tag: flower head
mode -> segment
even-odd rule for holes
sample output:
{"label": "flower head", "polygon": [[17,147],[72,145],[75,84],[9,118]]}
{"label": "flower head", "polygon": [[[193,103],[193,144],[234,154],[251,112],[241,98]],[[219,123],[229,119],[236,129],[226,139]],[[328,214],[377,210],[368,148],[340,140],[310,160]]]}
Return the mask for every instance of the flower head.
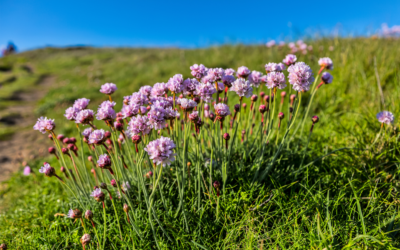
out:
{"label": "flower head", "polygon": [[113,108],[115,106],[115,102],[108,101],[104,101],[99,107],[97,111],[96,118],[99,120],[112,120],[116,118],[116,113]]}
{"label": "flower head", "polygon": [[326,84],[328,84],[332,82],[333,80],[333,76],[328,72],[324,72],[321,77],[321,80]]}
{"label": "flower head", "polygon": [[82,133],[83,136],[88,139],[90,135],[92,132],[92,128],[86,128]]}
{"label": "flower head", "polygon": [[89,99],[83,98],[79,98],[81,99],[77,99],[74,103],[73,107],[78,108],[80,110],[86,109],[90,101]]}
{"label": "flower head", "polygon": [[204,102],[210,102],[212,99],[212,95],[217,92],[217,91],[214,85],[208,82],[206,83],[201,83],[198,85],[197,86],[197,90],[196,88],[197,93]]}
{"label": "flower head", "polygon": [[278,63],[267,63],[265,66],[266,73],[267,72],[282,72],[285,68],[285,67],[282,63],[276,64]]}
{"label": "flower head", "polygon": [[100,155],[98,160],[97,163],[100,168],[107,168],[111,166],[111,161],[110,157],[106,154],[102,154],[104,155]]}
{"label": "flower head", "polygon": [[325,58],[320,58],[318,61],[318,63],[320,66],[325,68],[329,70],[333,70],[333,64],[332,60],[328,57],[323,57]]}
{"label": "flower head", "polygon": [[51,167],[49,163],[45,163],[44,166],[42,166],[39,170],[39,172],[44,174],[49,177],[53,176],[55,173],[55,169],[52,167]]}
{"label": "flower head", "polygon": [[122,182],[121,189],[125,192],[127,192],[131,187],[128,181],[124,182]]}
{"label": "flower head", "polygon": [[32,172],[31,168],[29,166],[25,166],[23,173],[23,174],[27,176],[31,174]]}
{"label": "flower head", "polygon": [[91,236],[89,234],[85,234],[81,237],[80,241],[83,246],[85,246],[90,243],[91,239]]}
{"label": "flower head", "polygon": [[168,86],[164,83],[156,83],[153,87],[151,91],[151,96],[155,97],[157,96],[161,96],[165,94],[166,94],[166,86]]}
{"label": "flower head", "polygon": [[40,117],[32,129],[37,130],[43,133],[44,135],[46,132],[47,131],[53,131],[55,127],[54,119],[48,119],[46,116],[45,118],[41,117]]}
{"label": "flower head", "polygon": [[260,85],[261,81],[262,73],[257,71],[252,71],[252,72],[248,77],[249,83],[250,81],[251,86],[256,87],[258,87]]}
{"label": "flower head", "polygon": [[67,217],[73,219],[77,219],[82,218],[82,212],[78,209],[70,209],[68,213]]}
{"label": "flower head", "polygon": [[287,65],[288,66],[292,65],[293,64],[297,61],[297,57],[296,56],[292,54],[288,54],[285,58],[284,60],[283,58],[283,63]]}
{"label": "flower head", "polygon": [[213,82],[222,80],[222,78],[225,74],[225,70],[221,68],[212,68],[207,71],[207,78],[209,82]]}
{"label": "flower head", "polygon": [[232,75],[225,75],[224,77],[223,75],[222,82],[225,86],[226,86],[230,88],[232,85],[232,83],[237,79]]}
{"label": "flower head", "polygon": [[167,84],[168,89],[173,93],[178,94],[176,93],[181,93],[183,90],[183,78],[181,74],[177,74],[170,78]]}
{"label": "flower head", "polygon": [[144,85],[146,86],[142,86],[139,90],[140,93],[149,97],[151,94],[152,87],[148,85]]}
{"label": "flower head", "polygon": [[197,87],[200,83],[196,80],[198,79],[192,78],[194,79],[187,78],[183,83],[183,94],[187,96],[190,95],[197,95],[196,90]]}
{"label": "flower head", "polygon": [[130,96],[130,100],[129,105],[137,105],[142,106],[147,105],[149,100],[148,99],[147,95],[143,94],[139,92],[135,92]]}
{"label": "flower head", "polygon": [[94,197],[95,200],[99,202],[104,201],[105,194],[104,196],[104,194],[100,188],[96,188],[91,194],[91,195],[89,196]]}
{"label": "flower head", "polygon": [[185,110],[189,111],[193,109],[197,106],[197,103],[194,101],[190,99],[182,98],[180,98],[178,104],[179,102],[179,104],[183,110]]}
{"label": "flower head", "polygon": [[105,131],[102,129],[98,129],[100,130],[95,130],[89,134],[88,143],[91,144],[102,144],[106,139],[105,135]]}
{"label": "flower head", "polygon": [[169,165],[175,160],[175,156],[176,154],[172,150],[176,147],[173,141],[169,138],[161,136],[160,138],[150,142],[146,147],[144,150],[149,154],[150,158],[155,164],[164,166]]}
{"label": "flower head", "polygon": [[250,75],[251,71],[246,67],[244,66],[240,66],[242,67],[239,67],[237,72],[237,76],[241,78],[245,78]]}
{"label": "flower head", "polygon": [[133,135],[141,134],[144,135],[148,134],[151,130],[151,126],[150,126],[148,117],[146,116],[137,115],[136,117],[132,117],[132,118],[129,123],[128,127],[128,131]]}
{"label": "flower head", "polygon": [[234,76],[235,72],[236,71],[231,68],[227,68],[229,69],[225,69],[225,76],[228,75]]}
{"label": "flower head", "polygon": [[253,90],[250,84],[250,82],[242,78],[239,78],[232,83],[232,88],[231,86],[230,91],[234,91],[241,97],[243,97],[244,96],[248,98],[251,97]]}
{"label": "flower head", "polygon": [[299,62],[290,66],[288,69],[289,74],[288,79],[289,77],[289,83],[293,85],[293,89],[297,91],[308,91],[310,86],[314,80],[313,73],[310,67],[303,62]]}
{"label": "flower head", "polygon": [[286,87],[286,82],[284,74],[281,72],[271,72],[267,74],[266,81],[266,85],[269,89],[276,88],[282,89]]}
{"label": "flower head", "polygon": [[101,86],[100,92],[104,94],[109,95],[113,94],[117,89],[117,86],[113,83],[106,83]]}
{"label": "flower head", "polygon": [[76,117],[75,120],[76,123],[84,124],[88,124],[93,121],[94,118],[94,114],[93,110],[88,109],[84,109],[79,112]]}
{"label": "flower head", "polygon": [[158,105],[152,105],[150,111],[147,113],[148,123],[153,129],[162,129],[165,127],[166,123],[165,115],[166,115],[165,109],[162,106]]}
{"label": "flower head", "polygon": [[198,79],[201,79],[206,73],[207,69],[203,64],[197,65],[199,64],[194,64],[194,65],[190,67],[191,72],[192,76]]}
{"label": "flower head", "polygon": [[66,109],[65,112],[64,116],[69,120],[75,120],[77,114],[80,110],[79,108],[75,107],[70,107]]}
{"label": "flower head", "polygon": [[383,112],[379,112],[376,116],[378,120],[380,123],[384,123],[389,125],[390,124],[394,121],[394,116],[391,112],[387,111],[381,111]]}
{"label": "flower head", "polygon": [[222,103],[217,103],[219,104],[214,105],[215,112],[218,117],[224,117],[230,115],[231,113],[228,106],[226,104]]}

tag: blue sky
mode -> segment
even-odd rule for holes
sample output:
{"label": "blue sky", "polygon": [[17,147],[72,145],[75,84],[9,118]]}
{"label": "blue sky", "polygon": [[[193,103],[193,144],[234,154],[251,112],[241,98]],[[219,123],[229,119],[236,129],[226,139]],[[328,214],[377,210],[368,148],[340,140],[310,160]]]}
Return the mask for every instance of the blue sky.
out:
{"label": "blue sky", "polygon": [[55,46],[63,46],[81,44],[96,46],[169,47],[199,47],[227,43],[257,43],[266,42],[271,39],[280,40],[288,40],[317,33],[331,34],[335,29],[346,35],[365,35],[375,32],[384,22],[391,26],[400,24],[400,0],[361,1],[350,0],[324,1],[294,1],[290,0],[274,1],[165,1],[110,1],[72,0],[66,1],[0,0],[0,45],[4,45],[9,41],[13,41],[21,51],[50,45]]}

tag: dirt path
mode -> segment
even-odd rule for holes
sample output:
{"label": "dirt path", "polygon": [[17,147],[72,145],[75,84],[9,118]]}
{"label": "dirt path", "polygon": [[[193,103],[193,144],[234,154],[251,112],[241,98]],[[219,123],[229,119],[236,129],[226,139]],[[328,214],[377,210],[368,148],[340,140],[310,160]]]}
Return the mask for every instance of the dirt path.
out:
{"label": "dirt path", "polygon": [[26,161],[47,155],[47,147],[48,143],[46,143],[47,137],[33,130],[32,128],[37,119],[34,111],[37,101],[43,98],[50,86],[54,84],[55,80],[55,76],[49,76],[45,75],[41,77],[36,88],[27,92],[19,92],[14,94],[12,98],[18,101],[18,105],[11,106],[5,109],[0,111],[0,119],[3,114],[16,114],[0,121],[10,126],[15,126],[18,128],[19,132],[13,134],[11,137],[4,141],[0,141],[0,182],[9,178],[12,173],[20,169],[23,161]]}

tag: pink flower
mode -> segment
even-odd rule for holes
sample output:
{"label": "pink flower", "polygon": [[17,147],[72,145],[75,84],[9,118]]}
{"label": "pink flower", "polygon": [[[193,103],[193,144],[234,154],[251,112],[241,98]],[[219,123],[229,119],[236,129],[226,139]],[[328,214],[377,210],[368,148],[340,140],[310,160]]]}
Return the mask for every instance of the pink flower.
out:
{"label": "pink flower", "polygon": [[101,86],[100,92],[104,94],[109,95],[113,94],[117,89],[116,85],[113,83],[106,83]]}
{"label": "pink flower", "polygon": [[297,57],[296,56],[292,54],[288,54],[285,58],[284,60],[283,58],[283,63],[287,65],[288,66],[292,65],[293,64],[297,61]]}
{"label": "pink flower", "polygon": [[95,130],[89,134],[88,144],[99,144],[103,143],[106,139],[105,135],[105,131],[102,129],[98,129],[100,130]]}
{"label": "pink flower", "polygon": [[180,98],[178,104],[179,102],[179,104],[183,110],[185,110],[189,111],[193,109],[197,106],[197,103],[194,101],[190,99],[182,98]]}
{"label": "pink flower", "polygon": [[329,70],[333,70],[333,63],[331,59],[327,57],[323,57],[325,58],[320,58],[318,61],[318,63],[320,66],[325,68]]}
{"label": "pink flower", "polygon": [[51,167],[49,163],[45,163],[44,166],[42,166],[39,170],[39,172],[44,174],[49,177],[53,176],[55,173],[55,169],[52,167]]}
{"label": "pink flower", "polygon": [[31,168],[28,166],[27,165],[24,169],[23,174],[27,176],[31,174],[32,172]]}
{"label": "pink flower", "polygon": [[225,69],[225,76],[229,75],[234,76],[235,72],[236,71],[231,68],[227,68],[229,69]]}
{"label": "pink flower", "polygon": [[147,85],[146,86],[142,86],[139,90],[139,92],[143,94],[144,95],[148,96],[148,98],[151,94],[152,87]]}
{"label": "pink flower", "polygon": [[313,73],[310,67],[303,62],[300,62],[290,66],[288,69],[289,74],[288,79],[289,77],[289,83],[292,84],[294,90],[299,91],[308,91],[310,86],[314,80]]}
{"label": "pink flower", "polygon": [[197,65],[199,64],[194,64],[194,65],[190,67],[191,72],[192,76],[198,79],[201,79],[206,73],[207,69],[203,64]]}
{"label": "pink flower", "polygon": [[219,104],[214,105],[215,112],[218,117],[225,117],[231,114],[231,113],[228,106],[226,104],[222,103],[217,103]]}
{"label": "pink flower", "polygon": [[251,86],[255,87],[259,87],[259,86],[261,82],[262,73],[257,71],[252,71],[252,72],[248,77],[248,81],[250,82]]}
{"label": "pink flower", "polygon": [[149,100],[147,96],[139,92],[135,92],[130,96],[130,100],[129,105],[134,105],[134,104],[142,106],[147,105]]}
{"label": "pink flower", "polygon": [[238,78],[235,82],[233,82],[232,86],[230,89],[230,91],[234,91],[241,97],[245,96],[246,97],[248,98],[252,96],[253,90],[250,84],[250,82],[242,78]]}
{"label": "pink flower", "polygon": [[93,121],[94,117],[94,112],[92,110],[88,109],[83,109],[85,110],[81,110],[77,115],[75,121],[77,123],[84,124],[88,124]]}
{"label": "pink flower", "polygon": [[46,116],[45,118],[41,117],[40,117],[36,123],[33,128],[34,130],[38,130],[40,132],[44,134],[48,131],[53,131],[55,127],[54,119],[48,119]]}
{"label": "pink flower", "polygon": [[86,109],[90,101],[89,99],[83,98],[79,98],[81,99],[77,99],[74,103],[73,107],[78,108],[80,110]]}
{"label": "pink flower", "polygon": [[75,120],[76,116],[80,110],[79,108],[75,107],[70,107],[66,109],[65,112],[64,116],[69,120]]}
{"label": "pink flower", "polygon": [[389,125],[390,124],[394,121],[394,116],[391,112],[387,111],[381,111],[383,112],[379,112],[376,116],[378,120],[380,123],[384,123]]}
{"label": "pink flower", "polygon": [[321,77],[321,80],[326,84],[328,84],[332,82],[333,80],[333,76],[328,72],[324,72]]}
{"label": "pink flower", "polygon": [[102,154],[104,155],[100,155],[98,160],[97,163],[100,168],[107,168],[111,166],[111,161],[110,157],[106,154]]}
{"label": "pink flower", "polygon": [[175,155],[176,155],[173,151],[173,150],[176,146],[173,141],[169,138],[161,136],[160,138],[150,142],[144,149],[149,155],[150,158],[155,164],[164,166],[169,165],[174,161],[175,161]]}
{"label": "pink flower", "polygon": [[197,93],[204,102],[210,102],[212,99],[212,95],[217,92],[217,91],[214,85],[208,82],[206,83],[201,83],[198,85],[197,86],[197,90],[196,88]]}
{"label": "pink flower", "polygon": [[266,43],[266,47],[270,48],[271,47],[275,46],[276,44],[275,40],[272,40]]}
{"label": "pink flower", "polygon": [[284,74],[281,72],[271,72],[267,74],[266,81],[266,85],[269,89],[276,88],[282,89],[286,87],[286,82]]}
{"label": "pink flower", "polygon": [[144,135],[148,134],[151,130],[151,126],[150,126],[148,117],[146,116],[137,115],[136,117],[132,117],[131,122],[130,120],[128,127],[128,131],[132,134],[130,135],[135,135],[140,134]]}
{"label": "pink flower", "polygon": [[245,78],[249,75],[250,75],[251,71],[246,67],[244,66],[242,66],[238,68],[237,75],[238,77]]}
{"label": "pink flower", "polygon": [[197,95],[196,90],[197,87],[200,83],[196,80],[198,79],[192,78],[194,79],[187,78],[183,83],[183,94],[187,96],[190,95]]}
{"label": "pink flower", "polygon": [[170,78],[167,84],[168,89],[173,93],[178,94],[176,93],[181,93],[183,90],[183,78],[181,74],[177,74]]}
{"label": "pink flower", "polygon": [[166,92],[165,90],[167,85],[164,83],[156,83],[153,87],[151,91],[151,96],[155,97],[158,96],[163,96]]}

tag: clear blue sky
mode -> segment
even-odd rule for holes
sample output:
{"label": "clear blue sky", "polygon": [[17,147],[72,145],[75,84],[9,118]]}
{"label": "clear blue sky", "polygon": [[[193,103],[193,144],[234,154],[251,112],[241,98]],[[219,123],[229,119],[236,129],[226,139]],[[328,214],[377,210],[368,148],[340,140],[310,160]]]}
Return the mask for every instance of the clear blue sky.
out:
{"label": "clear blue sky", "polygon": [[280,40],[294,39],[301,35],[309,35],[318,32],[327,34],[339,26],[341,34],[366,35],[375,32],[384,22],[390,26],[400,24],[400,1],[396,0],[363,1],[349,0],[326,1],[322,0],[313,0],[251,1],[247,0],[237,1],[175,1],[171,0],[157,1],[127,1],[55,0],[51,1],[31,0],[0,0],[0,45],[4,45],[9,41],[13,41],[20,51],[49,45],[56,46],[63,46],[81,44],[97,46],[130,46],[163,47],[167,46],[190,47],[206,46],[224,43],[256,43],[265,42],[271,39]]}

